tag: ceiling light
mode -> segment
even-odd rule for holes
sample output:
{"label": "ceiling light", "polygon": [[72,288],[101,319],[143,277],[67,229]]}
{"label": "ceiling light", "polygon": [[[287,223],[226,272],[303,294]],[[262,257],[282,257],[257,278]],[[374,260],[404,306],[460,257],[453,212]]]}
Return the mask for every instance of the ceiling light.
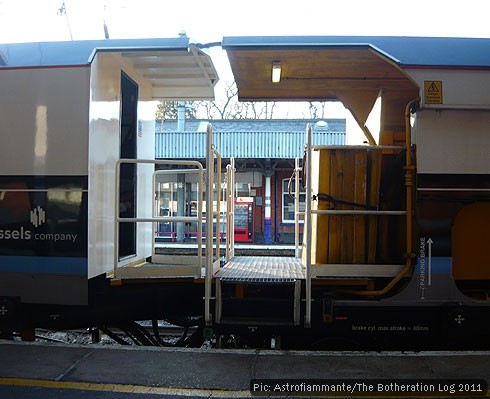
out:
{"label": "ceiling light", "polygon": [[277,61],[274,61],[272,64],[272,82],[275,83],[279,83],[281,78],[281,62]]}

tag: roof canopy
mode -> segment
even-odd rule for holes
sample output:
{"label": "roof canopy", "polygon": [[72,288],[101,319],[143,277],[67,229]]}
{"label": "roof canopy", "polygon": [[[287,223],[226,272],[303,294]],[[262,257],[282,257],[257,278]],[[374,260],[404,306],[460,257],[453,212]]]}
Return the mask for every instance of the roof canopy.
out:
{"label": "roof canopy", "polygon": [[252,37],[224,37],[223,42],[223,48],[235,50],[239,48],[251,47],[258,48],[304,48],[323,47],[321,46],[369,45],[388,55],[400,65],[407,67],[413,66],[417,67],[424,66],[458,68],[456,67],[490,69],[490,39],[468,38],[411,37],[383,36],[284,36],[264,37],[254,36]]}
{"label": "roof canopy", "polygon": [[[382,114],[382,130],[404,131],[404,112],[406,104],[419,96],[419,88],[405,72],[405,68],[442,65],[448,68],[490,68],[490,40],[480,39],[456,39],[389,37],[224,37],[222,46],[227,52],[237,85],[240,100],[289,100],[314,101],[339,100],[350,110],[362,128],[366,130],[365,123],[379,95],[383,97]],[[281,79],[279,83],[271,83],[272,64],[278,62],[281,66]]]}
{"label": "roof canopy", "polygon": [[214,87],[218,80],[218,76],[210,57],[194,45],[190,45],[188,49],[182,50],[129,50],[120,52],[126,62],[130,62],[136,71],[152,85],[153,99],[194,100],[209,100],[214,99]]}
{"label": "roof canopy", "polygon": [[189,43],[189,39],[185,37],[166,39],[93,40],[85,41],[0,44],[0,69],[15,69],[61,67],[89,66],[97,54],[103,52],[109,52],[123,57],[125,61],[131,63],[133,67],[141,76],[147,80],[153,89],[152,94],[152,99],[214,99],[214,86],[218,80],[218,76],[210,57],[195,46]]}

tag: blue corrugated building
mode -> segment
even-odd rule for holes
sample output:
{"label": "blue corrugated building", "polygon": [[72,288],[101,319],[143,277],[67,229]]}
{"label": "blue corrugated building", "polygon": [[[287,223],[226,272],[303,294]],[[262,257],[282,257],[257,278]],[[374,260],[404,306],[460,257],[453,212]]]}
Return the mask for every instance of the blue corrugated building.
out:
{"label": "blue corrugated building", "polygon": [[206,128],[209,122],[213,127],[213,143],[224,158],[234,157],[240,159],[265,159],[269,158],[286,159],[293,159],[302,155],[306,126],[309,122],[313,127],[313,143],[324,145],[345,145],[346,119],[307,120],[297,119],[254,119],[236,119],[234,120],[187,120],[185,124],[185,131],[178,131],[178,122],[174,120],[166,120],[163,124],[157,121],[156,132],[156,158],[205,158],[205,144]]}
{"label": "blue corrugated building", "polygon": [[[319,120],[305,119],[273,119],[191,120],[186,120],[184,130],[181,121],[173,120],[156,121],[156,159],[205,159],[205,151],[206,128],[209,122],[213,127],[213,143],[224,159],[234,157],[236,164],[236,179],[237,193],[239,197],[252,199],[253,225],[252,240],[256,243],[285,243],[294,241],[294,204],[288,193],[288,181],[294,168],[294,158],[303,156],[303,150],[306,137],[305,133],[307,124],[311,124],[313,128],[313,143],[321,145],[344,145],[346,141],[346,119],[327,118]],[[304,194],[299,197],[304,206]]]}

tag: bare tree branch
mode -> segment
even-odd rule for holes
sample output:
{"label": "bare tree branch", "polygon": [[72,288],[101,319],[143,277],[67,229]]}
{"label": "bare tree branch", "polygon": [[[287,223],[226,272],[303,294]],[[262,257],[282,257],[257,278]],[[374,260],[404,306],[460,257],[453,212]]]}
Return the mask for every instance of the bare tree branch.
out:
{"label": "bare tree branch", "polygon": [[[235,81],[226,85],[224,91],[224,96],[218,100],[210,101],[192,101],[187,103],[188,109],[186,107],[186,119],[192,119],[198,118],[209,119],[273,119],[278,105],[276,102],[238,102],[238,90]],[[156,119],[177,119],[177,101],[163,101],[158,104],[156,115]]]}

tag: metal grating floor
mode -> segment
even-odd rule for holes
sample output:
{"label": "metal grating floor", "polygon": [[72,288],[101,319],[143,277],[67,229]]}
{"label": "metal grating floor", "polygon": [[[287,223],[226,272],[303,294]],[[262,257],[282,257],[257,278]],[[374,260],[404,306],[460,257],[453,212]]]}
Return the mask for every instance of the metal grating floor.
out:
{"label": "metal grating floor", "polygon": [[300,259],[292,257],[254,257],[243,256],[239,257],[235,257],[215,274],[215,277],[225,282],[260,282],[283,283],[295,282],[297,280],[305,279],[306,273],[306,269],[301,263]]}

